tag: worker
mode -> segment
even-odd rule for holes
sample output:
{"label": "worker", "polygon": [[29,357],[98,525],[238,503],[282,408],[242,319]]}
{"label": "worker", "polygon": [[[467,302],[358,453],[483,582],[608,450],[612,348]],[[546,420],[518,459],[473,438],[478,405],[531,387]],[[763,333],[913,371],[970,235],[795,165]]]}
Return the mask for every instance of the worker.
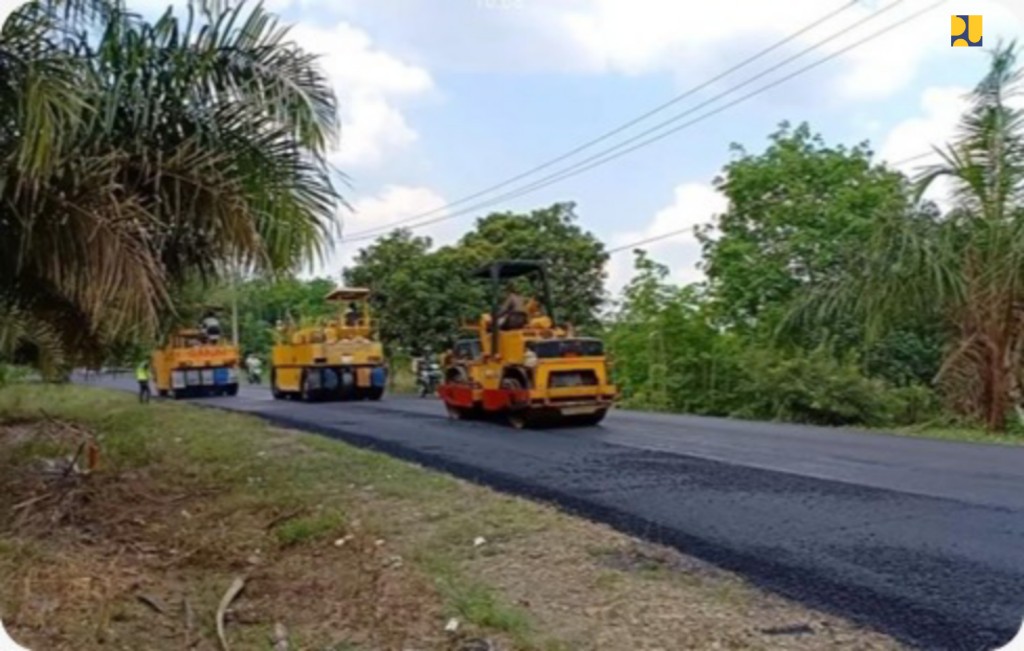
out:
{"label": "worker", "polygon": [[499,327],[504,330],[524,328],[527,318],[527,302],[525,298],[516,291],[516,287],[513,283],[509,283],[506,288],[506,298],[499,311]]}
{"label": "worker", "polygon": [[142,360],[136,368],[136,376],[139,386],[139,403],[148,403],[151,395],[150,386],[150,365],[148,360]]}
{"label": "worker", "polygon": [[208,341],[212,343],[218,342],[221,334],[221,329],[219,320],[212,311],[207,311],[201,321],[201,327]]}
{"label": "worker", "polygon": [[262,362],[255,354],[250,354],[245,360],[248,376],[248,380],[250,384],[261,384]]}
{"label": "worker", "polygon": [[355,302],[350,303],[345,316],[346,327],[355,327],[359,325],[360,318],[358,306]]}

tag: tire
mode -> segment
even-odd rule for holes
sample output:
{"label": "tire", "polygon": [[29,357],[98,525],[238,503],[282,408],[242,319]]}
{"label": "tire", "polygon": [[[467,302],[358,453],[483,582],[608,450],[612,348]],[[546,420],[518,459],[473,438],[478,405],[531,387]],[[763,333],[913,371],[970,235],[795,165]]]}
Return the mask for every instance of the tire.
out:
{"label": "tire", "polygon": [[159,389],[158,392],[158,396],[161,398],[166,398],[168,397],[170,392],[167,390],[163,389]]}
{"label": "tire", "polygon": [[385,391],[384,387],[375,387],[368,390],[367,394],[367,398],[372,401],[377,401],[381,400],[383,396]]}
{"label": "tire", "polygon": [[449,419],[458,421],[467,419],[467,413],[464,409],[446,404],[446,408]]}
{"label": "tire", "polygon": [[[528,425],[528,419],[525,411],[517,410],[510,410],[506,415],[507,422],[515,429],[520,430],[525,429]],[[524,389],[522,384],[517,378],[507,377],[501,380],[500,386],[502,390],[508,390],[517,391]]]}
{"label": "tire", "polygon": [[182,399],[186,397],[186,389],[175,389],[171,391],[171,396],[173,400],[178,400]]}
{"label": "tire", "polygon": [[238,395],[239,389],[239,384],[232,384],[227,387],[226,392],[225,390],[226,395],[233,397]]}
{"label": "tire", "polygon": [[303,371],[300,378],[300,399],[304,402],[313,402],[315,398],[313,393],[310,389],[307,382],[307,372]]}
{"label": "tire", "polygon": [[288,396],[278,388],[277,381],[276,370],[273,368],[271,372],[270,385],[272,397],[276,400],[283,400]]}

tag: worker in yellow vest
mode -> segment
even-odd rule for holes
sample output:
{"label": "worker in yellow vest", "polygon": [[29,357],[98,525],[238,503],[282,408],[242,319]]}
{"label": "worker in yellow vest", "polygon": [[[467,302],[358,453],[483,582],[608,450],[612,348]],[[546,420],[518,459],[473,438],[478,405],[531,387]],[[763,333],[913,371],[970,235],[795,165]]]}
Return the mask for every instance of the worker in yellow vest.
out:
{"label": "worker in yellow vest", "polygon": [[136,367],[136,378],[139,384],[139,403],[148,403],[151,397],[150,384],[150,365],[148,360],[144,360]]}

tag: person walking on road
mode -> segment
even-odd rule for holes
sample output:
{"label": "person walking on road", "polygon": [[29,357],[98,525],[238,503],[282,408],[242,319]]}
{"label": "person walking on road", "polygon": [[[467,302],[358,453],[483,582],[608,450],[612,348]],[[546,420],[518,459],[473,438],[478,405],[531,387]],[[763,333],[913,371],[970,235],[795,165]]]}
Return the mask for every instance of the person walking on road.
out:
{"label": "person walking on road", "polygon": [[151,397],[150,384],[150,366],[148,360],[144,360],[136,367],[136,377],[139,384],[139,403],[148,403]]}

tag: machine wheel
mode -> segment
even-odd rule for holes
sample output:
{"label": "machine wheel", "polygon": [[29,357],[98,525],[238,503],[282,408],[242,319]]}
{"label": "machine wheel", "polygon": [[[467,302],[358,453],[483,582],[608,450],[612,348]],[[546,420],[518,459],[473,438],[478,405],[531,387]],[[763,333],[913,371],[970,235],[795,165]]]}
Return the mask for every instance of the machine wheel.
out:
{"label": "machine wheel", "polygon": [[367,395],[368,399],[372,401],[377,401],[381,400],[383,396],[385,391],[384,387],[374,387],[368,390]]}
{"label": "machine wheel", "polygon": [[159,391],[158,389],[158,396],[162,398],[167,398],[169,394],[169,391],[164,389],[160,389]]}
{"label": "machine wheel", "polygon": [[[509,411],[506,415],[507,422],[514,428],[520,430],[525,429],[528,424],[527,416],[525,411],[518,410],[514,411]],[[511,377],[507,377],[501,380],[500,386],[502,390],[518,391],[523,389],[523,385],[517,378]]]}
{"label": "machine wheel", "polygon": [[465,420],[467,415],[465,410],[461,408],[449,405],[446,405],[447,414],[451,420]]}
{"label": "machine wheel", "polygon": [[278,388],[277,381],[276,370],[273,368],[271,372],[270,385],[272,395],[275,400],[283,400],[288,396]]}
{"label": "machine wheel", "polygon": [[184,398],[186,393],[186,389],[175,389],[171,391],[171,395],[172,399],[177,400]]}
{"label": "machine wheel", "polygon": [[239,384],[233,384],[228,386],[226,390],[226,394],[233,397],[237,395],[239,391]]}
{"label": "machine wheel", "polygon": [[304,402],[313,402],[314,398],[314,392],[310,390],[307,380],[308,379],[307,372],[303,371],[300,378],[300,399]]}

